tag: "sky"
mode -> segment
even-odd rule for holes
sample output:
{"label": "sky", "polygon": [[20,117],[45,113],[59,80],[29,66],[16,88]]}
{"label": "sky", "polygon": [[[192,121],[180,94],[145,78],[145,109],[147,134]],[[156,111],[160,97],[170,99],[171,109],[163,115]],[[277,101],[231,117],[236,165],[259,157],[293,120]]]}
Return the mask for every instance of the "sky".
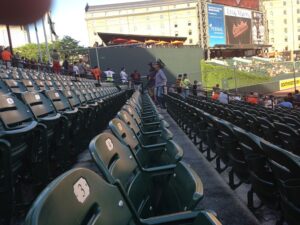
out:
{"label": "sky", "polygon": [[81,45],[88,46],[88,37],[86,25],[85,20],[85,7],[87,3],[90,5],[111,4],[113,3],[132,2],[138,0],[53,0],[51,11],[52,11],[52,18],[55,23],[56,32],[59,36],[61,38],[66,35],[68,35],[79,41]]}

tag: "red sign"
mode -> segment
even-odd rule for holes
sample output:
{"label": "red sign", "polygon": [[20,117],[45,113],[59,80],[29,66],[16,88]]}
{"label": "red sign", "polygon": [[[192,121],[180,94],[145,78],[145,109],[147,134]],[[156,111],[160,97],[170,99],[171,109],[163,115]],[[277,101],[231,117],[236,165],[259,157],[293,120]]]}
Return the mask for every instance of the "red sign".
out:
{"label": "red sign", "polygon": [[259,10],[259,0],[212,0],[213,3],[225,5],[236,7],[245,8],[255,10]]}

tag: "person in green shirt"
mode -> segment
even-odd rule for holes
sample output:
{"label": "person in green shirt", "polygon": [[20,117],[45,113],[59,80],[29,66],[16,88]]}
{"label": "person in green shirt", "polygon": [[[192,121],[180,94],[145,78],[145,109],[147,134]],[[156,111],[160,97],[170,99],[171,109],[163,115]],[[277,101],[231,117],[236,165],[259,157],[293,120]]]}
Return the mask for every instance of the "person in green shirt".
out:
{"label": "person in green shirt", "polygon": [[184,74],[183,77],[182,81],[183,93],[183,97],[186,98],[189,96],[189,91],[191,84],[191,82],[188,78],[187,74]]}

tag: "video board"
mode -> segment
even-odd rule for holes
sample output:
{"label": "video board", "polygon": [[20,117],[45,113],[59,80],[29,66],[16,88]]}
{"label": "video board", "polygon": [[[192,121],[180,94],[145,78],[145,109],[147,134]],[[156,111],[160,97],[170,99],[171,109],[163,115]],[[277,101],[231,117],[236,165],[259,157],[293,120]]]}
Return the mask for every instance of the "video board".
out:
{"label": "video board", "polygon": [[209,42],[209,46],[212,47],[216,45],[241,45],[258,44],[260,45],[265,44],[265,29],[263,19],[263,15],[261,12],[253,11],[246,9],[214,4],[208,4],[208,26]]}

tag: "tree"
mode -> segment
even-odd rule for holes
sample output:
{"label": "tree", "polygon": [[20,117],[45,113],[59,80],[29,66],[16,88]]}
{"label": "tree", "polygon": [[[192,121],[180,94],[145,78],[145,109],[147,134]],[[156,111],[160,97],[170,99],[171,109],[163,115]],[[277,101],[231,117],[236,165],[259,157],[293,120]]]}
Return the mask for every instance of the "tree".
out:
{"label": "tree", "polygon": [[[49,43],[49,48],[50,54],[53,49],[56,49],[59,53],[62,59],[67,55],[68,55],[71,61],[77,60],[87,54],[87,49],[79,45],[79,41],[76,40],[69,36],[64,36],[63,39],[56,41],[52,43]],[[39,57],[38,46],[37,44],[31,43],[32,44],[27,44],[21,47],[16,48],[15,47],[14,52],[18,52],[21,57],[24,57],[29,59],[33,59],[37,61]],[[46,47],[45,43],[41,43],[40,46],[42,54],[42,58],[43,62],[47,62],[49,60],[47,55],[46,52]]]}

